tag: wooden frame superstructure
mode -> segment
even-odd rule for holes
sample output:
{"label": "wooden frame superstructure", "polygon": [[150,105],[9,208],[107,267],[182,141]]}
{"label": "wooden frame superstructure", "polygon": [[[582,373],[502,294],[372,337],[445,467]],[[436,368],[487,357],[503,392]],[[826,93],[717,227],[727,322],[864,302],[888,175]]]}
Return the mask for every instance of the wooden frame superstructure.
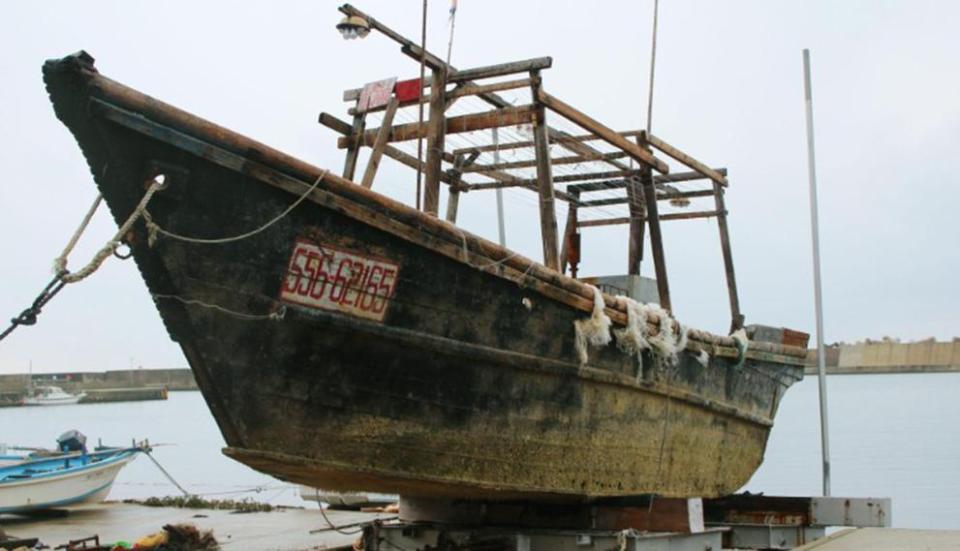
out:
{"label": "wooden frame superstructure", "polygon": [[[648,228],[661,307],[672,310],[661,226],[662,221],[707,218],[717,218],[731,314],[731,331],[743,327],[731,249],[724,196],[728,182],[726,168],[713,168],[645,130],[616,131],[545,91],[540,73],[552,66],[552,58],[543,57],[463,70],[459,70],[348,3],[339,8],[344,15],[363,17],[373,29],[400,44],[403,54],[425,64],[432,74],[422,82],[420,98],[401,101],[394,97],[384,104],[364,110],[360,109],[361,88],[344,91],[343,101],[355,103],[349,110],[353,122],[344,121],[328,113],[321,113],[318,122],[341,135],[336,145],[347,151],[342,176],[371,189],[383,155],[422,173],[425,177],[423,211],[439,217],[441,183],[446,185],[449,192],[445,219],[456,223],[460,193],[501,188],[527,188],[538,195],[543,261],[545,267],[577,277],[581,228],[629,224],[627,274],[640,275],[645,233]],[[532,139],[459,148],[445,148],[446,136],[518,125],[532,125]],[[714,197],[713,209],[660,214],[657,202]],[[476,163],[482,154],[496,151],[533,150],[533,159],[485,164]],[[458,99],[474,95],[494,109],[448,117],[447,111]],[[405,107],[418,106],[423,101],[430,116],[421,123],[392,124],[397,111]],[[612,205],[628,205],[629,216],[581,220],[580,211]],[[603,163],[611,169],[553,176],[553,166]],[[421,160],[391,144],[425,138],[426,158]],[[546,113],[557,115],[586,131],[576,136],[549,126]],[[514,106],[496,92],[529,88],[531,103]],[[569,203],[563,234],[558,233],[555,200]],[[355,180],[359,153],[362,147],[371,147],[370,157],[360,179]],[[367,114],[383,111],[381,127],[367,129]],[[707,185],[681,192],[668,184],[692,181]],[[659,153],[686,167],[684,172],[672,172]],[[536,169],[533,178],[514,174],[517,169]],[[551,156],[551,143],[563,150],[562,156]],[[592,146],[590,142],[604,142],[609,152]],[[603,199],[590,199],[593,192],[608,192]],[[490,81],[501,76],[512,80]]]}

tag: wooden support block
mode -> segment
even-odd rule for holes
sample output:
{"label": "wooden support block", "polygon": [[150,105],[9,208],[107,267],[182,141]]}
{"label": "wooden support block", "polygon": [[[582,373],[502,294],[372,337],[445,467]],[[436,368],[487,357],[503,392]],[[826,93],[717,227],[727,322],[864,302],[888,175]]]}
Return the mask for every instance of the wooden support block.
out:
{"label": "wooden support block", "polygon": [[519,501],[493,502],[420,498],[400,496],[399,515],[402,521],[468,526],[494,526],[537,529],[598,530],[633,530],[655,532],[699,533],[704,531],[703,504],[701,498],[669,498],[646,496],[631,499],[626,503],[557,503],[547,504]]}
{"label": "wooden support block", "polygon": [[427,145],[424,194],[424,211],[433,215],[438,215],[439,205],[439,187],[443,156],[446,130],[445,126],[444,91],[446,87],[444,71],[435,70],[433,72],[431,100],[429,106],[429,115],[427,136]]}
{"label": "wooden support block", "polygon": [[398,107],[398,100],[394,96],[388,103],[383,119],[383,124],[375,142],[361,183],[362,186],[368,189],[372,187],[374,178],[378,169],[384,150],[388,146],[389,130]]}
{"label": "wooden support block", "polygon": [[616,132],[569,105],[548,94],[541,89],[538,92],[536,97],[538,101],[555,112],[563,116],[575,124],[595,134],[603,140],[625,152],[639,162],[651,166],[660,172],[665,173],[669,172],[669,168],[664,161],[656,158],[648,151],[641,148],[630,142]]}

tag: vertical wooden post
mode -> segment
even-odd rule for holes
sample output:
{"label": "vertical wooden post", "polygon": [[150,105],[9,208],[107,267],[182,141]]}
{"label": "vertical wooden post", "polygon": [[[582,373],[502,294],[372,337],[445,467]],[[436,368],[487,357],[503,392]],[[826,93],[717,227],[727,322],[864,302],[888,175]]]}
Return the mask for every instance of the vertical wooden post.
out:
{"label": "vertical wooden post", "polygon": [[425,175],[424,211],[437,217],[439,209],[440,179],[442,167],[442,157],[444,149],[445,125],[445,72],[441,69],[434,69],[432,78],[427,135],[427,149]]}
{"label": "vertical wooden post", "polygon": [[[557,233],[554,192],[551,167],[548,130],[544,105],[537,100],[537,106],[534,127],[534,137],[537,166],[537,176],[538,184],[544,265],[553,270],[560,271],[560,265],[558,252]],[[532,81],[532,98],[539,98],[540,82],[539,71],[532,71],[531,75]]]}
{"label": "vertical wooden post", "polygon": [[568,210],[561,248],[560,259],[560,269],[561,273],[565,273],[568,265],[570,266],[572,277],[576,277],[577,265],[579,261],[579,250],[575,251],[570,250],[573,243],[574,237],[578,229],[578,205],[580,194],[579,190],[571,189],[567,192],[571,195],[571,199],[568,203]]}
{"label": "vertical wooden post", "polygon": [[[353,180],[354,176],[359,152],[362,146],[362,141],[357,141],[347,149],[343,173],[343,177],[348,180]],[[365,129],[365,112],[357,112],[354,116],[352,125],[351,136],[357,137],[362,136]]]}
{"label": "vertical wooden post", "polygon": [[[665,260],[655,187],[651,166],[643,165],[640,171],[640,179],[646,205],[647,216],[650,232],[651,245],[655,268],[660,304],[662,308],[672,312]],[[645,149],[650,150],[644,139],[638,137],[638,144]]]}
{"label": "vertical wooden post", "polygon": [[460,181],[459,175],[457,175],[456,179],[452,179],[450,183],[449,191],[446,214],[446,221],[456,224],[460,191],[458,186]]}
{"label": "vertical wooden post", "polygon": [[629,176],[626,180],[626,186],[630,219],[628,254],[628,275],[640,275],[640,266],[643,256],[644,232],[646,220],[645,200],[640,186],[639,177]]}
{"label": "vertical wooden post", "polygon": [[393,119],[398,107],[398,101],[396,97],[392,97],[389,102],[384,113],[382,124],[373,146],[369,160],[362,179],[361,185],[366,188],[371,188],[380,162],[385,148],[387,146],[391,130]]}
{"label": "vertical wooden post", "polygon": [[714,181],[713,186],[722,253],[723,257],[731,311],[731,333],[743,327],[744,317],[740,311],[739,301],[728,229],[723,187],[718,183]]}

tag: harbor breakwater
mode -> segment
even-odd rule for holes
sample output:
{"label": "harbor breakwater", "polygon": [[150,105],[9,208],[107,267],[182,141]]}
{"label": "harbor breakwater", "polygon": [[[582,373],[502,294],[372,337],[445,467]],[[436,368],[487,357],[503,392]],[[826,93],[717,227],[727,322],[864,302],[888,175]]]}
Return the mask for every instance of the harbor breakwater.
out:
{"label": "harbor breakwater", "polygon": [[78,372],[19,374],[0,375],[0,406],[14,406],[19,405],[30,386],[57,386],[70,393],[87,393],[81,403],[91,403],[150,400],[166,400],[168,391],[197,390],[197,386],[192,373],[188,368],[180,369],[141,369],[98,372]]}
{"label": "harbor breakwater", "polygon": [[[891,339],[886,339],[879,341],[868,341],[851,344],[843,343],[827,346],[825,352],[827,374],[910,373],[937,372],[960,372],[960,338],[955,338],[951,341],[937,341],[933,339],[904,343]],[[811,349],[808,357],[807,374],[814,374],[817,370],[816,349]]]}

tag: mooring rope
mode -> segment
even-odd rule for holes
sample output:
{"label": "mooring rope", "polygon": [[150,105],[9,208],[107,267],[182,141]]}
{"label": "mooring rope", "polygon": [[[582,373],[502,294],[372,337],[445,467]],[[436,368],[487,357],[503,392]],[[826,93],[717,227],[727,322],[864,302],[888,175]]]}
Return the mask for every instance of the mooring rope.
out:
{"label": "mooring rope", "polygon": [[222,244],[234,242],[246,239],[256,235],[266,230],[284,218],[308,197],[319,185],[329,171],[324,169],[311,186],[283,211],[261,226],[253,230],[238,235],[220,238],[198,238],[181,235],[162,228],[155,222],[149,212],[144,208],[143,215],[149,234],[148,242],[152,246],[155,242],[158,234],[180,241],[197,244]]}

